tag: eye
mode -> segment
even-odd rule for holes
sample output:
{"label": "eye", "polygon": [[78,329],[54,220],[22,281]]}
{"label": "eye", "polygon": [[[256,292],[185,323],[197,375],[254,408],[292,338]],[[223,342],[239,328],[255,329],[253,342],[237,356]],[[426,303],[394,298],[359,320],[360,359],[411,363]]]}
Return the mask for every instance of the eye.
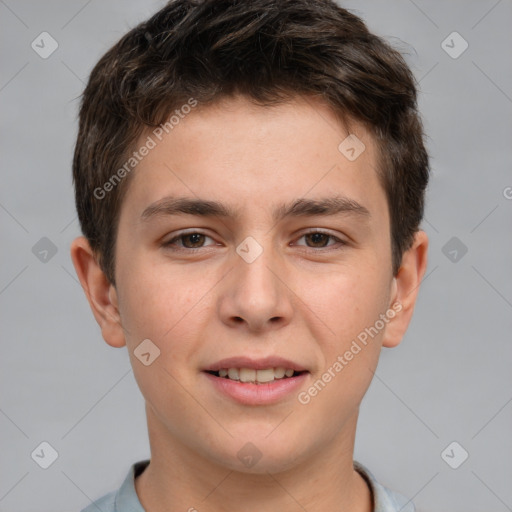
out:
{"label": "eye", "polygon": [[204,243],[206,238],[212,240],[211,237],[199,232],[190,232],[186,233],[182,233],[174,237],[168,241],[163,243],[163,247],[168,247],[173,250],[182,250],[191,251],[205,247]]}
{"label": "eye", "polygon": [[314,245],[307,245],[307,247],[320,249],[326,247],[330,247],[337,244],[336,243],[328,245],[329,239],[330,239],[336,242],[341,246],[346,245],[346,243],[333,235],[325,232],[319,231],[312,231],[302,235],[299,240],[303,238],[307,241],[311,242]]}
{"label": "eye", "polygon": [[[175,236],[161,245],[172,250],[191,252],[207,247],[205,244],[206,239],[210,239],[213,243],[208,245],[216,245],[212,238],[200,232],[193,231],[193,232],[182,233]],[[325,232],[316,230],[303,234],[299,239],[306,239],[306,247],[313,249],[321,249],[329,247],[346,245],[346,243],[333,235]],[[304,244],[296,244],[300,246]],[[328,243],[331,241],[335,243]]]}

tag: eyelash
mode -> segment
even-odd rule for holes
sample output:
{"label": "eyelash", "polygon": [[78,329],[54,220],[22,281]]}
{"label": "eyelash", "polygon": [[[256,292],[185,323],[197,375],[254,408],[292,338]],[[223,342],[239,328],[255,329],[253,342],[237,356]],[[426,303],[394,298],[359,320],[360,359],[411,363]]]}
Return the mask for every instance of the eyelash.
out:
{"label": "eyelash", "polygon": [[[175,242],[187,236],[197,234],[205,236],[207,238],[212,238],[207,235],[199,231],[188,232],[179,234],[168,241],[161,244],[165,247],[177,252],[186,252],[191,253],[205,249],[205,247],[191,248],[173,246]],[[335,250],[341,249],[343,246],[347,245],[347,243],[331,234],[320,230],[312,230],[301,235],[299,240],[307,235],[318,234],[324,235],[331,239],[335,240],[339,246]],[[306,248],[315,252],[319,250],[331,250],[337,245],[335,244],[328,246],[315,248],[306,246]]]}

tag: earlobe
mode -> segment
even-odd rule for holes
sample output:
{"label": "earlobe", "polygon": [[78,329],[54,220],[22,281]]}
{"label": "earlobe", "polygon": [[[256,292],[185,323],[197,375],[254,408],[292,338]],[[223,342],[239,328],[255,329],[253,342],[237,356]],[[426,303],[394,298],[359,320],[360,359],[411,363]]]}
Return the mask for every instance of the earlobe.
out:
{"label": "earlobe", "polygon": [[390,348],[398,345],[401,341],[410,323],[421,283],[427,267],[428,237],[424,231],[417,231],[412,246],[403,254],[401,266],[397,274],[393,279],[392,285],[390,309],[395,310],[395,314],[392,320],[388,323],[383,337],[382,346]]}
{"label": "earlobe", "polygon": [[94,316],[101,329],[103,337],[108,344],[114,347],[121,347],[126,344],[118,307],[117,293],[115,287],[110,283],[99,265],[87,239],[83,236],[75,239],[71,245],[71,256],[76,272],[86,296]]}

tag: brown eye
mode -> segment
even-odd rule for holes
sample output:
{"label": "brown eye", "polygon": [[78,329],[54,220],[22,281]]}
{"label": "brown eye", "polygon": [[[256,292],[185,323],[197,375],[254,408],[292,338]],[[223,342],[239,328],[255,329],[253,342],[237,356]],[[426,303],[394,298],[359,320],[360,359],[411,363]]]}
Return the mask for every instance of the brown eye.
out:
{"label": "brown eye", "polygon": [[316,233],[312,233],[305,235],[304,235],[306,239],[307,240],[311,241],[314,247],[323,247],[327,246],[329,239],[333,237],[324,233],[318,232],[314,232]]}
{"label": "brown eye", "polygon": [[163,246],[172,250],[181,251],[189,251],[189,252],[206,247],[205,243],[206,239],[212,240],[211,237],[199,232],[189,232],[180,234],[171,239],[167,242],[163,243]]}
{"label": "brown eye", "polygon": [[[307,233],[303,234],[300,238],[306,239],[306,247],[314,249],[318,249],[329,248],[337,246],[341,247],[347,244],[343,241],[331,234],[320,231],[314,231]],[[335,243],[328,243],[332,240]],[[303,243],[298,245],[304,245]]]}
{"label": "brown eye", "polygon": [[[198,233],[190,233],[192,234],[181,235],[179,238],[183,240],[183,245],[188,248],[196,248],[201,246],[204,241],[205,235]],[[187,245],[189,241],[191,246]]]}

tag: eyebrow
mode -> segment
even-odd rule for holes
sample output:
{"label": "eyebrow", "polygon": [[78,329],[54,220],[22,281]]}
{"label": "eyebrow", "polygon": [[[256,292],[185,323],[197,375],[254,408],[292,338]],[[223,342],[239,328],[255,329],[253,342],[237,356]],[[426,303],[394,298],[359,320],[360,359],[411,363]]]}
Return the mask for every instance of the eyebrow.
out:
{"label": "eyebrow", "polygon": [[[278,222],[288,217],[315,216],[330,216],[342,214],[356,215],[357,217],[369,219],[371,215],[368,209],[354,200],[343,196],[335,196],[318,199],[307,199],[301,198],[286,204],[278,205],[272,212],[273,221]],[[185,214],[206,217],[215,217],[236,219],[240,217],[240,210],[231,207],[216,201],[184,197],[177,197],[167,196],[148,206],[141,215],[141,220],[146,222],[156,217]]]}

